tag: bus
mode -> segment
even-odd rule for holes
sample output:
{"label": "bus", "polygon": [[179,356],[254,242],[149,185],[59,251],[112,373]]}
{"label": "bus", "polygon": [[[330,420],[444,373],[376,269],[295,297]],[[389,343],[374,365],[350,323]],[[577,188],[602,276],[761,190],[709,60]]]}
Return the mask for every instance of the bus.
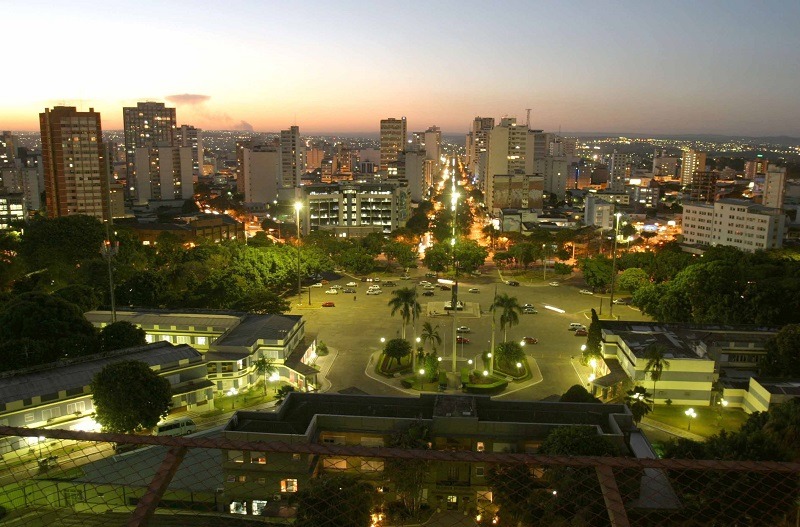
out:
{"label": "bus", "polygon": [[189,418],[185,417],[172,421],[159,423],[153,430],[152,435],[159,436],[180,436],[196,432],[197,428],[195,422]]}

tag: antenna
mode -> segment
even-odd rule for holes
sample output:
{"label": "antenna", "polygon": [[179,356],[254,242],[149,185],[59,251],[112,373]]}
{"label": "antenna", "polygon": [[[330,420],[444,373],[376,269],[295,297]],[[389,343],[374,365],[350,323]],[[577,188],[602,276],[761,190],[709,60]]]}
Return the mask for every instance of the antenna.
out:
{"label": "antenna", "polygon": [[529,109],[526,109],[527,114],[526,121],[526,126],[529,130],[530,128],[530,124],[531,108],[527,108]]}

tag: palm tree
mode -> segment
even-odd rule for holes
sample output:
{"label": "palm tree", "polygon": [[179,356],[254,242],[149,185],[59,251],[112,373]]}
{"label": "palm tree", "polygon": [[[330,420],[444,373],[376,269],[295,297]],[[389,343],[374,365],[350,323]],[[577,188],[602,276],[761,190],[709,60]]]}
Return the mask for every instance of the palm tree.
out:
{"label": "palm tree", "polygon": [[438,331],[439,327],[438,325],[434,326],[429,322],[426,321],[423,325],[420,337],[424,346],[428,343],[432,344],[433,353],[436,354],[436,348],[437,344],[441,346],[442,339]]}
{"label": "palm tree", "polygon": [[512,297],[505,293],[496,296],[490,309],[493,311],[500,310],[500,325],[503,332],[503,341],[507,342],[507,328],[519,324],[519,316],[522,312],[522,308],[516,297]]}
{"label": "palm tree", "polygon": [[649,373],[654,384],[653,399],[655,405],[656,391],[656,384],[660,379],[664,369],[669,369],[670,364],[668,360],[665,359],[665,355],[668,350],[665,346],[659,343],[654,343],[645,348],[645,357],[647,361],[644,370],[645,374]]}
{"label": "palm tree", "polygon": [[652,410],[651,406],[653,402],[651,394],[647,392],[643,386],[637,386],[626,393],[626,401],[632,413],[634,422],[638,424],[642,419],[645,416]]}
{"label": "palm tree", "polygon": [[392,297],[387,305],[392,308],[391,313],[392,316],[399,312],[403,322],[401,333],[402,338],[406,339],[406,326],[411,320],[416,321],[421,312],[421,306],[417,300],[417,294],[415,288],[403,288],[392,291]]}
{"label": "palm tree", "polygon": [[263,375],[264,379],[264,395],[266,395],[267,383],[268,377],[277,371],[277,366],[273,363],[272,359],[261,356],[254,364],[256,371],[259,375]]}

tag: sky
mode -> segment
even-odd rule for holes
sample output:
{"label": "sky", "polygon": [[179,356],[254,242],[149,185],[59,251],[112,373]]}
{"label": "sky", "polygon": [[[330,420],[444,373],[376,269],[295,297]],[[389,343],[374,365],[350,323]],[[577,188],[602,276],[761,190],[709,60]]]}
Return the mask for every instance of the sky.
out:
{"label": "sky", "polygon": [[275,131],[297,124],[302,134],[377,134],[381,118],[406,116],[410,133],[436,124],[446,133],[465,133],[475,116],[515,117],[522,123],[531,108],[531,127],[554,131],[673,134],[711,133],[755,136],[800,134],[800,2],[796,0],[545,1],[461,0],[350,1],[346,0],[159,1],[139,0],[135,2],[0,0],[5,62],[0,82],[0,130],[38,130],[38,112],[62,104],[100,111],[104,130],[122,128],[122,107],[153,99],[177,108],[178,123],[206,128]]}

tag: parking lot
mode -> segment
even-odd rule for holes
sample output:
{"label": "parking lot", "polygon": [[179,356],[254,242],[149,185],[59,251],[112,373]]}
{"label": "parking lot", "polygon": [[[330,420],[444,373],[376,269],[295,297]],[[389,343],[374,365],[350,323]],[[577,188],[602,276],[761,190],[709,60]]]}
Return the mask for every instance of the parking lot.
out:
{"label": "parking lot", "polygon": [[[469,343],[457,344],[459,367],[488,349],[491,336],[491,318],[489,310],[495,291],[517,297],[520,304],[532,304],[539,314],[521,314],[519,325],[507,329],[508,340],[520,341],[525,337],[538,338],[538,344],[527,344],[524,349],[527,355],[535,359],[542,373],[543,382],[507,396],[512,398],[540,399],[563,393],[570,386],[580,381],[575,366],[584,337],[577,337],[569,328],[569,323],[578,322],[589,325],[591,308],[599,309],[601,296],[578,294],[582,286],[537,284],[525,284],[513,287],[500,282],[497,273],[492,276],[468,280],[459,284],[459,299],[466,303],[465,310],[455,316],[455,325],[469,327],[471,332],[462,334],[469,339]],[[383,292],[377,295],[366,295],[369,283],[345,276],[320,288],[311,288],[311,307],[308,307],[308,292],[303,292],[303,306],[297,306],[297,297],[292,298],[292,314],[302,314],[306,320],[306,330],[339,352],[326,378],[332,383],[331,392],[354,386],[370,394],[399,394],[397,390],[365,375],[371,355],[381,347],[380,339],[400,337],[402,321],[399,314],[392,317],[388,305],[393,288],[417,286],[420,296],[424,289],[418,285],[421,279],[436,283],[436,279],[424,278],[424,269],[411,273],[413,280],[401,280],[399,276],[391,279],[397,287],[387,287],[379,283]],[[444,302],[451,299],[451,292],[435,288],[433,296],[418,298],[424,310],[417,324],[417,335],[426,320],[438,328],[444,343],[439,348],[445,370],[451,369],[453,318],[452,314],[431,316],[434,311],[444,314]],[[624,320],[643,320],[642,315],[634,308],[617,304],[613,313]],[[351,281],[358,283],[355,294],[324,294],[333,285],[345,286]],[[496,343],[501,342],[504,336],[497,321]],[[608,314],[609,300],[606,294],[603,302],[604,314]],[[333,301],[336,307],[321,308],[321,303]],[[410,324],[406,330],[408,340],[412,338],[413,330]],[[477,288],[478,292],[468,293],[469,288]]]}

